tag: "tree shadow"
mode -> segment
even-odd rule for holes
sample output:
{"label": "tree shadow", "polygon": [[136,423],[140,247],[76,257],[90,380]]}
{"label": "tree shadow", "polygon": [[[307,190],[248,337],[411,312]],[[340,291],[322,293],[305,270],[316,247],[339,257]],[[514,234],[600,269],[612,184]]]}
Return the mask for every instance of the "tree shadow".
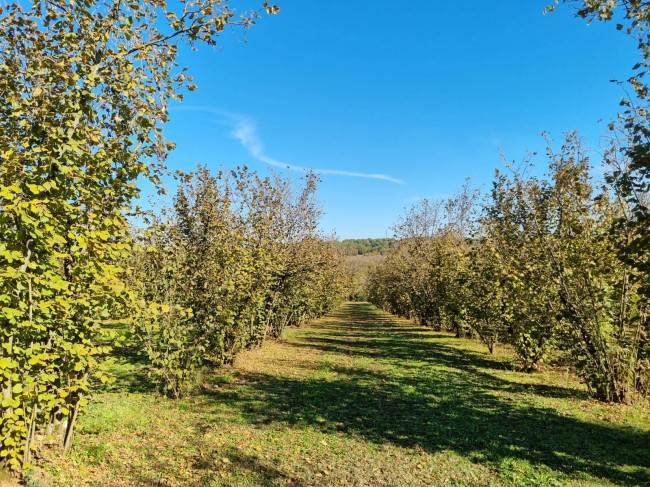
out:
{"label": "tree shadow", "polygon": [[[319,323],[319,333],[304,334],[289,343],[294,346],[341,354],[377,358],[401,364],[394,369],[352,368],[330,363],[327,377],[315,376],[309,379],[261,374],[238,374],[243,385],[215,390],[197,399],[193,407],[204,408],[216,399],[239,409],[244,417],[252,424],[279,422],[298,427],[308,426],[357,436],[378,444],[389,443],[405,447],[418,447],[430,452],[451,450],[471,460],[496,466],[507,460],[524,460],[535,466],[543,466],[573,477],[587,475],[612,481],[625,486],[650,485],[649,432],[609,424],[585,422],[560,414],[553,409],[510,400],[509,395],[496,395],[494,391],[525,392],[559,398],[574,398],[584,394],[576,389],[545,385],[527,385],[503,380],[489,370],[503,370],[504,363],[490,357],[458,349],[441,342],[449,336],[382,319],[361,304],[343,309],[331,322]],[[341,324],[351,313],[354,318]],[[417,366],[408,367],[409,362],[418,362]]]}
{"label": "tree shadow", "polygon": [[[507,365],[502,361],[440,343],[423,342],[419,340],[402,340],[398,337],[381,339],[376,339],[369,343],[359,342],[353,345],[342,339],[311,337],[300,342],[291,343],[293,347],[360,356],[378,359],[387,359],[405,369],[419,369],[426,363],[470,373],[464,379],[469,383],[482,388],[506,391],[515,393],[524,392],[536,394],[540,396],[567,399],[589,399],[587,392],[574,387],[543,384],[528,384],[508,381],[497,377],[488,370],[507,370]],[[417,365],[408,364],[416,361]],[[450,338],[444,335],[440,338]],[[395,344],[399,340],[401,344]]]}
{"label": "tree shadow", "polygon": [[[240,472],[243,471],[249,471],[253,473],[255,478],[248,481],[254,481],[256,486],[265,487],[277,486],[280,482],[285,484],[288,479],[293,487],[305,487],[306,485],[302,479],[292,477],[277,469],[262,462],[256,457],[246,453],[235,447],[230,447],[225,454],[228,463],[224,464],[228,471]],[[202,471],[213,467],[215,463],[219,462],[219,457],[223,456],[224,452],[219,452],[218,456],[215,451],[196,459],[192,466],[194,470]]]}
{"label": "tree shadow", "polygon": [[[229,474],[241,472],[249,472],[248,482],[254,482],[254,485],[261,487],[268,487],[284,485],[289,481],[292,487],[307,487],[303,479],[288,476],[282,471],[261,462],[255,457],[245,453],[238,448],[232,447],[225,452],[213,450],[195,455],[190,461],[187,467],[196,473],[190,485],[212,485],[211,481],[218,479],[227,479]],[[145,473],[137,471],[131,471],[129,480],[135,482],[134,485],[145,486],[165,487],[171,485],[164,479],[168,476],[172,476],[177,472],[168,472],[167,465],[163,462],[158,462],[154,468]],[[154,473],[158,474],[159,478],[151,478]],[[220,473],[226,474],[221,477]]]}
{"label": "tree shadow", "polygon": [[116,378],[115,382],[101,385],[99,389],[103,392],[118,393],[122,392],[135,393],[148,393],[155,392],[158,387],[155,381],[153,381],[147,372],[150,363],[146,356],[141,352],[139,348],[133,345],[123,345],[114,348],[111,353],[111,357],[115,361],[109,366],[108,371],[112,376]]}

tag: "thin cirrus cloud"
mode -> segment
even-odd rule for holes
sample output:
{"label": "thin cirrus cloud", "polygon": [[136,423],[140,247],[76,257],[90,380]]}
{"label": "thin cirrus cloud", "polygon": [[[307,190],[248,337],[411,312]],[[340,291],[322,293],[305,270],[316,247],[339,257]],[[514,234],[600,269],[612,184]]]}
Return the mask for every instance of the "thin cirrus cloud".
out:
{"label": "thin cirrus cloud", "polygon": [[254,120],[249,117],[244,115],[231,113],[211,107],[197,106],[181,106],[171,108],[175,111],[197,111],[209,113],[220,116],[225,123],[231,128],[230,134],[257,160],[270,166],[282,168],[293,171],[304,172],[312,170],[318,174],[327,175],[333,175],[380,180],[398,184],[405,184],[402,180],[383,174],[356,172],[334,169],[327,169],[315,168],[311,169],[301,166],[286,163],[266,155],[264,147],[257,133],[257,128]]}

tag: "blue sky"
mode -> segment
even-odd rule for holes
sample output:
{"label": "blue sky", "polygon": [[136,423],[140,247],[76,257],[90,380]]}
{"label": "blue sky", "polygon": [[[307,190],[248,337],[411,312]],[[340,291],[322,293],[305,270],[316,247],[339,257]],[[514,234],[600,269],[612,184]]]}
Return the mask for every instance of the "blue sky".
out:
{"label": "blue sky", "polygon": [[[178,145],[167,161],[169,168],[190,170],[200,163],[215,168],[244,164],[264,174],[273,165],[291,165],[297,178],[303,166],[323,171],[318,196],[324,208],[323,230],[335,230],[341,238],[383,237],[402,211],[422,197],[450,196],[469,176],[477,184],[489,184],[495,168],[502,167],[498,147],[511,159],[520,159],[529,150],[543,150],[543,141],[538,134],[544,130],[559,138],[565,130],[579,129],[590,144],[596,145],[606,122],[615,116],[622,90],[608,80],[626,78],[637,59],[635,42],[614,28],[614,24],[587,24],[563,4],[552,15],[541,15],[548,1],[524,0],[445,2],[415,1],[395,3],[382,0],[326,3],[306,0],[277,0],[282,10],[278,16],[265,16],[243,37],[242,32],[224,32],[218,50],[200,46],[199,52],[184,52],[179,61],[190,68],[199,88],[173,109],[165,134]],[[254,8],[253,1],[236,2]]]}

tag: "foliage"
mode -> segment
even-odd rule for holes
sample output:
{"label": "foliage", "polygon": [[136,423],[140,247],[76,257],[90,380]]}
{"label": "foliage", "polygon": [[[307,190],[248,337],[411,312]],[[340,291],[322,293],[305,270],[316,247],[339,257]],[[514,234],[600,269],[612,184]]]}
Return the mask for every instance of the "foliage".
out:
{"label": "foliage", "polygon": [[[610,150],[608,156],[614,163],[608,181],[616,186],[619,197],[625,200],[627,211],[618,221],[619,227],[630,239],[626,244],[624,258],[640,272],[641,292],[650,299],[650,258],[647,251],[650,246],[650,154],[650,93],[648,89],[647,78],[650,71],[650,4],[644,1],[608,0],[564,0],[577,6],[577,15],[590,21],[594,20],[607,22],[616,20],[616,30],[622,30],[636,39],[640,61],[632,67],[633,73],[627,80],[627,84],[631,89],[632,95],[627,95],[619,102],[624,111],[618,115],[622,125],[610,124],[615,150]],[[622,165],[617,163],[620,159],[626,162]]]}
{"label": "foliage", "polygon": [[360,302],[364,302],[368,300],[367,291],[367,281],[370,270],[375,268],[379,262],[383,260],[385,256],[374,254],[372,255],[359,255],[345,256],[345,262],[350,274],[351,280],[349,300]]}
{"label": "foliage", "polygon": [[[608,175],[597,188],[591,179],[592,167],[577,134],[570,133],[558,153],[548,139],[548,175],[541,178],[529,175],[534,169],[527,160],[508,177],[497,172],[491,193],[471,227],[471,237],[445,230],[454,219],[444,216],[445,226],[439,226],[442,203],[433,206],[426,202],[412,209],[397,227],[403,237],[395,248],[370,276],[368,293],[372,302],[400,315],[418,319],[421,323],[460,332],[466,325],[485,343],[492,354],[497,341],[513,344],[524,370],[531,371],[558,355],[574,366],[595,397],[609,401],[624,401],[648,394],[650,326],[647,297],[644,293],[644,272],[637,259],[647,259],[647,250],[640,254],[631,245],[639,239],[640,226],[626,223],[634,212],[621,186],[619,169],[628,165],[615,157],[622,155],[616,146],[607,152]],[[465,187],[457,201],[467,201],[470,209],[473,201]]]}
{"label": "foliage", "polygon": [[194,173],[182,175],[173,207],[167,214],[160,214],[144,234],[140,251],[132,259],[132,284],[148,302],[156,303],[159,311],[142,319],[136,331],[151,362],[152,370],[168,394],[176,398],[184,394],[197,366],[231,364],[239,351],[261,343],[267,335],[279,338],[287,326],[299,325],[332,309],[347,292],[347,278],[342,257],[333,245],[314,234],[320,212],[312,197],[316,188],[314,175],[308,174],[302,188],[294,189],[290,180],[278,177],[262,178],[244,168],[212,174],[203,166]]}
{"label": "foliage", "polygon": [[464,318],[466,313],[467,297],[462,283],[467,279],[468,253],[470,227],[474,202],[479,194],[467,183],[455,197],[447,201],[423,201],[409,210],[395,227],[395,234],[399,240],[395,248],[368,278],[368,295],[371,302],[398,315],[416,319],[425,325],[437,328],[454,330],[460,335],[465,332]]}
{"label": "foliage", "polygon": [[491,239],[484,238],[470,248],[468,256],[468,264],[466,272],[465,286],[468,299],[466,305],[467,309],[466,318],[470,327],[487,347],[490,354],[494,354],[494,348],[497,343],[504,340],[512,326],[512,303],[508,300],[509,288],[504,268],[501,264],[500,256]]}
{"label": "foliage", "polygon": [[368,238],[366,239],[346,239],[341,241],[340,244],[346,255],[350,256],[361,255],[365,256],[370,255],[383,255],[390,249],[391,249],[394,243],[394,239],[388,238],[384,238],[374,239]]}
{"label": "foliage", "polygon": [[554,335],[557,328],[560,304],[554,291],[554,284],[544,246],[541,242],[552,234],[552,224],[546,197],[537,178],[524,176],[516,170],[510,179],[497,171],[489,200],[485,202],[483,215],[480,221],[483,233],[498,258],[501,274],[499,285],[504,306],[503,321],[507,322],[510,341],[516,349],[524,370],[533,371],[542,363],[548,361]]}
{"label": "foliage", "polygon": [[103,1],[70,2],[55,0],[46,2],[10,3],[0,8],[0,241],[0,304],[2,415],[0,438],[2,463],[14,469],[27,468],[38,441],[61,443],[65,451],[70,448],[77,418],[86,400],[92,376],[104,382],[108,378],[97,370],[99,356],[106,353],[112,337],[108,330],[138,311],[135,296],[124,284],[124,270],[119,263],[131,248],[127,220],[140,178],[159,184],[160,161],[173,145],[165,141],[162,130],[170,100],[181,98],[181,88],[195,89],[189,77],[175,64],[180,42],[215,44],[217,35],[230,23],[249,25],[259,16],[255,12],[237,21],[226,4],[218,0],[181,1],[176,3]]}

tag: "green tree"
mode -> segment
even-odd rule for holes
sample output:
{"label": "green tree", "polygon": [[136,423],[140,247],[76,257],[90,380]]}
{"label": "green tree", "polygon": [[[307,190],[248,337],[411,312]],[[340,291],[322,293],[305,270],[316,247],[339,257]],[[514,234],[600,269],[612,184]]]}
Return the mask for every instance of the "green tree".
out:
{"label": "green tree", "polygon": [[386,310],[418,320],[421,324],[439,329],[450,329],[461,335],[466,329],[464,320],[467,300],[466,287],[461,283],[465,280],[473,212],[478,195],[468,182],[454,197],[446,201],[431,201],[425,200],[414,206],[402,217],[394,227],[397,244],[379,265],[379,269],[368,277],[368,294],[371,301]]}
{"label": "green tree", "polygon": [[313,174],[306,174],[303,185],[297,186],[289,179],[275,175],[269,178],[262,178],[244,168],[212,174],[206,167],[199,167],[196,172],[182,175],[173,207],[160,213],[142,234],[140,249],[131,258],[132,285],[152,305],[150,314],[141,316],[137,329],[137,336],[151,362],[151,371],[166,393],[177,398],[187,393],[198,368],[232,363],[241,350],[261,344],[267,336],[279,338],[287,326],[297,326],[330,310],[348,291],[348,279],[342,256],[333,242],[325,241],[316,232],[320,212],[314,197],[316,179]]}
{"label": "green tree", "polygon": [[625,200],[629,211],[626,216],[618,221],[619,226],[636,227],[628,232],[632,239],[626,245],[625,258],[641,272],[641,291],[650,300],[650,257],[647,250],[650,246],[650,202],[647,196],[650,191],[650,92],[647,81],[650,70],[650,3],[637,0],[564,0],[577,7],[577,15],[589,21],[616,22],[616,28],[634,37],[637,41],[637,45],[640,61],[632,67],[632,74],[626,82],[634,95],[623,97],[621,101],[623,111],[620,115],[622,125],[609,124],[615,139],[624,140],[622,144],[616,146],[619,155],[609,154],[609,159],[626,160],[626,164],[622,166],[615,165],[609,175],[609,182],[616,185],[618,193]]}
{"label": "green tree", "polygon": [[576,133],[569,133],[557,152],[551,140],[547,139],[548,174],[535,177],[531,160],[527,160],[509,176],[497,172],[491,193],[477,219],[473,213],[472,193],[465,188],[447,204],[425,202],[413,208],[396,226],[398,241],[395,248],[370,274],[367,282],[369,299],[386,310],[443,329],[461,331],[467,327],[486,344],[491,353],[498,342],[512,343],[524,369],[529,371],[559,358],[574,367],[594,396],[605,401],[627,401],[648,393],[650,324],[643,268],[639,264],[639,255],[647,255],[647,249],[640,253],[635,245],[640,239],[634,203],[630,201],[624,174],[629,170],[631,157],[615,142],[605,154],[607,175],[595,182],[587,150]]}
{"label": "green tree", "polygon": [[469,263],[466,273],[467,277],[465,283],[468,293],[467,310],[466,314],[468,324],[486,346],[490,354],[494,353],[496,343],[506,341],[512,321],[512,303],[508,298],[508,285],[504,267],[501,264],[501,257],[490,238],[479,238],[477,242],[472,246],[469,257]]}
{"label": "green tree", "polygon": [[[490,199],[486,201],[480,221],[483,231],[497,251],[504,278],[502,288],[510,313],[508,321],[509,340],[515,348],[524,370],[531,371],[539,367],[548,357],[559,322],[560,306],[543,241],[553,233],[553,225],[549,212],[548,199],[539,180],[534,177],[527,177],[517,170],[513,170],[512,178],[496,172]],[[524,166],[524,170],[531,168]]]}
{"label": "green tree", "polygon": [[[176,64],[180,43],[215,45],[217,37],[227,24],[249,25],[259,16],[256,12],[238,19],[225,3],[218,0],[179,1],[169,5],[159,2],[86,1],[74,2],[56,0],[45,2],[11,3],[0,8],[0,271],[0,331],[2,335],[2,422],[0,427],[1,461],[15,470],[29,465],[37,434],[70,449],[78,413],[83,405],[100,355],[108,351],[104,346],[107,326],[126,320],[137,308],[135,296],[124,285],[124,269],[117,264],[131,247],[127,222],[141,177],[160,185],[160,163],[173,145],[163,138],[162,126],[168,119],[167,107],[172,99],[182,99],[181,88],[194,89],[189,76]],[[278,8],[266,6],[272,14]]]}
{"label": "green tree", "polygon": [[549,348],[554,347],[565,351],[594,396],[607,401],[625,401],[638,392],[646,394],[647,372],[647,302],[641,292],[641,272],[625,254],[639,227],[616,224],[631,213],[628,201],[616,185],[598,187],[592,179],[588,151],[575,133],[569,133],[559,151],[554,150],[549,139],[547,148],[548,176],[540,179],[516,172],[511,180],[498,175],[491,202],[487,207],[481,226],[495,248],[505,277],[503,289],[504,319],[509,325],[512,341],[526,369],[533,368],[546,357]]}

